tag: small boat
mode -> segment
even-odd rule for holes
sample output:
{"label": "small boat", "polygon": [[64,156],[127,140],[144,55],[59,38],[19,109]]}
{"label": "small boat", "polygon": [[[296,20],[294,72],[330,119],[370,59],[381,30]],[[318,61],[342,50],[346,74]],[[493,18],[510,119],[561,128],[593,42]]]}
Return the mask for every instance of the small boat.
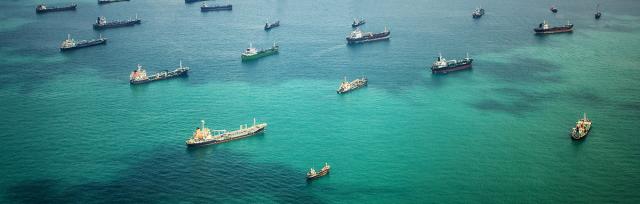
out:
{"label": "small boat", "polygon": [[360,18],[358,19],[354,18],[352,25],[353,28],[355,28],[366,23],[366,22],[364,18]]}
{"label": "small boat", "polygon": [[52,7],[54,6],[48,7],[44,4],[39,4],[41,5],[37,5],[36,9],[36,13],[40,14],[43,13],[52,12],[63,11],[76,10],[77,4],[71,4],[67,6],[57,7]]}
{"label": "small boat", "polygon": [[270,25],[268,18],[265,24],[264,29],[266,31],[267,31],[273,28],[278,27],[280,26],[280,22],[279,20],[274,22],[275,23],[271,23]]}
{"label": "small boat", "polygon": [[599,9],[599,4],[597,4],[596,13],[593,15],[595,15],[595,19],[600,19],[602,15],[601,11]]}
{"label": "small boat", "polygon": [[586,137],[590,131],[592,123],[592,121],[591,120],[587,118],[586,113],[584,113],[583,118],[579,119],[576,123],[575,127],[571,129],[570,135],[572,139],[577,140],[578,140],[582,139]]}
{"label": "small boat", "polygon": [[310,169],[306,176],[307,180],[313,180],[319,178],[328,174],[329,174],[330,170],[331,167],[325,162],[324,166],[322,168],[319,172],[316,172],[314,168],[310,168]]}
{"label": "small boat", "polygon": [[82,48],[92,46],[104,44],[107,42],[107,38],[103,38],[100,34],[100,36],[98,39],[86,40],[77,41],[71,38],[69,33],[68,38],[62,42],[62,43],[60,47],[60,51],[65,51]]}
{"label": "small boat", "polygon": [[346,76],[337,91],[338,94],[343,94],[351,91],[368,85],[368,80],[367,78],[363,76],[362,78],[356,79],[352,81],[351,82],[347,81]]}
{"label": "small boat", "polygon": [[550,11],[554,13],[557,13],[558,11],[557,7],[555,6],[551,6]]}
{"label": "small boat", "polygon": [[131,1],[129,0],[98,0],[98,4],[105,4],[118,2]]}
{"label": "small boat", "polygon": [[476,8],[474,12],[472,13],[472,17],[475,18],[479,18],[483,16],[485,12],[484,9],[479,7],[480,8]]}
{"label": "small boat", "polygon": [[221,11],[232,10],[232,6],[231,4],[225,5],[216,5],[210,6],[205,3],[207,2],[203,2],[202,6],[201,7],[201,12],[214,11]]}
{"label": "small boat", "polygon": [[559,33],[572,32],[573,24],[567,22],[567,24],[562,26],[552,27],[546,21],[546,20],[542,22],[544,23],[540,23],[538,27],[539,28],[534,28],[534,32],[537,34],[552,34]]}
{"label": "small boat", "polygon": [[241,54],[241,59],[244,60],[242,61],[255,59],[271,55],[276,54],[279,52],[279,47],[275,41],[271,48],[267,49],[258,49],[253,47],[251,43],[250,44],[249,48],[245,48],[247,49]]}

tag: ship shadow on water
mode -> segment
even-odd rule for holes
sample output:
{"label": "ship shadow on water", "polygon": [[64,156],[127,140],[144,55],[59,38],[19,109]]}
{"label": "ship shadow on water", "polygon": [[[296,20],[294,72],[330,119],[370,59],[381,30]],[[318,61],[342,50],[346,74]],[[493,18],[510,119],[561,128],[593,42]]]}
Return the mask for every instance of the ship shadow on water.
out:
{"label": "ship shadow on water", "polygon": [[[313,194],[306,182],[304,170],[296,170],[278,163],[256,162],[250,154],[236,152],[223,148],[203,148],[185,151],[180,148],[165,148],[137,154],[141,160],[129,163],[129,167],[121,171],[107,180],[99,179],[93,181],[89,178],[82,184],[71,184],[54,178],[42,178],[24,181],[8,187],[4,192],[4,196],[13,203],[155,203],[160,201],[170,203],[220,203],[233,201],[243,203],[264,203],[268,202],[285,203],[325,203],[322,199]],[[130,161],[132,158],[122,158],[122,161]],[[320,185],[313,188],[322,188]]]}

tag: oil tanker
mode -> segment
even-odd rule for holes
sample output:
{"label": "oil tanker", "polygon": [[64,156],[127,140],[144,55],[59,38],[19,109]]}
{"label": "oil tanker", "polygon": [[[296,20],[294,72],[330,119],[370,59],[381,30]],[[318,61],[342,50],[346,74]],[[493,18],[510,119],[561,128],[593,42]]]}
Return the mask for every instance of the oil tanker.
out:
{"label": "oil tanker", "polygon": [[185,141],[187,147],[192,147],[218,144],[240,139],[259,134],[264,132],[265,128],[267,127],[267,123],[257,123],[254,117],[253,125],[249,127],[245,124],[246,125],[240,125],[240,129],[233,131],[228,132],[227,130],[212,130],[204,126],[206,125],[204,120],[201,121],[201,127],[197,127],[194,132],[192,137]]}

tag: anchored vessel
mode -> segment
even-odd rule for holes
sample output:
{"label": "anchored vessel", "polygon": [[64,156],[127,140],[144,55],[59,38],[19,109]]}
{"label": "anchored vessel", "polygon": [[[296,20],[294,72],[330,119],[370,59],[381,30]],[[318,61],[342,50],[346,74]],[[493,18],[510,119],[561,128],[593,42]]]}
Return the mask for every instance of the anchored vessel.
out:
{"label": "anchored vessel", "polygon": [[360,18],[358,19],[354,18],[352,25],[353,28],[355,28],[366,23],[364,18]]}
{"label": "anchored vessel", "polygon": [[267,20],[264,27],[264,30],[268,31],[269,30],[275,27],[279,27],[280,25],[280,24],[279,20],[274,22],[275,23],[271,23],[271,25],[268,20]]}
{"label": "anchored vessel", "polygon": [[136,13],[135,19],[121,20],[119,20],[108,22],[104,16],[101,16],[97,18],[96,23],[93,24],[93,28],[98,30],[100,29],[113,28],[129,26],[132,26],[136,24],[140,24],[142,20],[138,18],[137,14]]}
{"label": "anchored vessel", "polygon": [[[205,127],[205,122],[203,119],[201,122],[201,127],[196,128],[195,132],[193,134],[192,138],[186,140],[186,145],[189,147],[209,145],[214,144],[218,144],[235,140],[244,138],[258,134],[263,132],[266,127],[267,127],[267,123],[263,123],[257,124],[255,118],[251,127],[247,127],[247,125],[240,125],[240,129],[234,131],[228,132],[226,130],[211,130]],[[213,135],[210,133],[213,131]]]}
{"label": "anchored vessel", "polygon": [[551,6],[550,9],[551,12],[556,13],[558,12],[558,10],[556,6]]}
{"label": "anchored vessel", "polygon": [[75,4],[71,4],[67,6],[57,7],[48,7],[44,4],[39,4],[41,5],[37,5],[36,9],[36,13],[43,13],[60,11],[75,10],[76,10],[77,5]]}
{"label": "anchored vessel", "polygon": [[316,172],[314,168],[310,168],[310,169],[306,176],[307,180],[311,180],[319,178],[326,175],[330,172],[330,165],[327,165],[329,164],[325,162],[324,166],[322,168],[319,172]]}
{"label": "anchored vessel", "polygon": [[346,93],[351,91],[368,85],[368,79],[365,77],[361,77],[363,78],[356,79],[350,82],[347,81],[346,76],[338,89],[337,88],[337,93],[340,94]]}
{"label": "anchored vessel", "polygon": [[440,54],[432,65],[431,68],[433,74],[445,74],[449,72],[455,71],[472,68],[472,64],[473,60],[471,57],[470,59],[467,53],[467,55],[464,59],[460,60],[448,60],[448,61]]}
{"label": "anchored vessel", "polygon": [[131,0],[98,0],[98,4],[102,4],[113,3],[118,2],[129,1]]}
{"label": "anchored vessel", "polygon": [[348,36],[346,38],[348,44],[362,43],[381,40],[385,40],[390,38],[390,32],[385,26],[385,30],[381,33],[363,32],[358,28],[354,31]]}
{"label": "anchored vessel", "polygon": [[599,4],[597,4],[596,13],[593,15],[595,15],[595,19],[600,19],[600,18],[602,14],[600,10],[599,9]]}
{"label": "anchored vessel", "polygon": [[190,69],[189,67],[184,67],[182,66],[182,62],[180,60],[180,66],[174,70],[172,71],[164,70],[160,72],[154,74],[150,76],[148,76],[146,70],[142,68],[142,66],[141,65],[137,65],[137,69],[132,71],[130,75],[130,84],[141,84],[150,82],[155,81],[173,78],[186,75]]}
{"label": "anchored vessel", "polygon": [[591,120],[587,118],[586,113],[584,113],[583,118],[579,119],[576,123],[576,127],[572,128],[571,132],[570,133],[571,138],[575,140],[578,140],[582,139],[587,136],[591,128],[592,121]]}
{"label": "anchored vessel", "polygon": [[66,51],[80,48],[98,45],[102,44],[106,44],[107,38],[102,38],[101,34],[98,39],[86,40],[76,41],[70,37],[70,34],[68,34],[68,38],[61,43],[60,50],[62,51]]}
{"label": "anchored vessel", "polygon": [[205,3],[207,2],[203,2],[202,6],[201,7],[201,12],[214,11],[232,10],[232,6],[231,4],[225,5],[216,5],[210,6]]}
{"label": "anchored vessel", "polygon": [[250,42],[250,46],[241,54],[241,59],[244,60],[250,60],[260,58],[266,56],[272,55],[278,53],[279,47],[275,42],[270,49],[257,49],[253,47],[251,43]]}
{"label": "anchored vessel", "polygon": [[485,12],[483,8],[476,8],[474,12],[472,13],[472,17],[475,18],[479,18],[483,16]]}
{"label": "anchored vessel", "polygon": [[564,26],[552,27],[546,22],[546,20],[542,22],[544,23],[539,24],[539,26],[538,28],[534,28],[534,32],[537,34],[552,34],[557,33],[572,32],[573,24],[570,24],[569,22],[565,25]]}
{"label": "anchored vessel", "polygon": [[185,3],[193,3],[203,1],[208,1],[206,0],[185,0]]}

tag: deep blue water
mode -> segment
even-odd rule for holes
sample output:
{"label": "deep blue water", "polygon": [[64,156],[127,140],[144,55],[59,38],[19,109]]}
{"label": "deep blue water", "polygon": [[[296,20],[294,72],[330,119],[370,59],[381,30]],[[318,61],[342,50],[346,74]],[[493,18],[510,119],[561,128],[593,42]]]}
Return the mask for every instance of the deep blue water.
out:
{"label": "deep blue water", "polygon": [[[0,203],[207,203],[566,203],[570,202],[619,203],[640,203],[640,136],[636,131],[640,118],[640,17],[638,1],[628,0],[600,2],[604,17],[594,20],[595,2],[567,1],[506,2],[493,0],[481,1],[230,1],[234,11],[200,13],[199,3],[187,4],[179,0],[163,1],[135,0],[98,6],[94,0],[78,1],[78,11],[35,15],[34,8],[39,1],[0,1],[0,178]],[[269,124],[265,134],[225,144],[189,150],[183,145],[201,119],[214,129],[236,129],[241,124],[250,123],[253,117]],[[140,63],[150,72],[177,67],[180,60],[191,69],[188,77],[137,86],[128,85],[128,74]],[[392,34],[391,40],[347,47],[344,37],[350,32],[353,17],[366,17],[365,31],[379,32],[388,27]],[[475,59],[473,69],[435,77],[427,68],[440,52],[447,58],[461,58],[467,53]],[[101,34],[109,39],[107,45],[60,53],[58,47],[68,33],[76,39],[91,39]],[[103,14],[109,19],[124,19],[137,15],[143,19],[141,26],[95,31],[90,28],[96,17]],[[240,62],[240,53],[250,44],[267,48],[274,42],[280,43],[280,54],[245,63]],[[594,130],[584,141],[571,141],[567,132],[584,111],[594,122]],[[574,33],[536,37],[531,30],[544,19],[555,25],[571,22],[575,25]],[[363,75],[369,77],[369,86],[344,96],[334,93],[344,76],[351,79]],[[324,161],[333,165],[331,175],[307,184],[304,177],[309,167],[319,168]],[[266,19],[281,20],[281,26],[266,33],[262,28]],[[471,19],[471,11],[480,4],[487,12],[481,19]],[[559,6],[557,15],[548,11],[550,5]],[[56,0],[46,4],[66,4]]]}

